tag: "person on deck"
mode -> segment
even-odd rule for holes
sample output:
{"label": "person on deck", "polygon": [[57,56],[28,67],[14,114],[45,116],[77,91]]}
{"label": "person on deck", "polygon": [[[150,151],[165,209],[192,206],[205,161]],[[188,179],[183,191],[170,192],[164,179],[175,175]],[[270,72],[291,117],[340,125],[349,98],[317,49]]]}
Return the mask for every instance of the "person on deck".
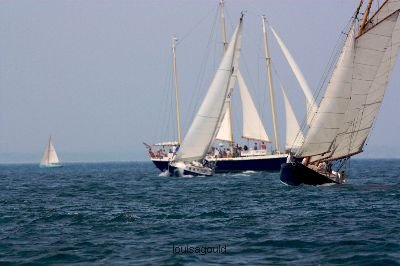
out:
{"label": "person on deck", "polygon": [[262,142],[261,147],[262,150],[266,150],[267,146],[266,146],[265,142]]}

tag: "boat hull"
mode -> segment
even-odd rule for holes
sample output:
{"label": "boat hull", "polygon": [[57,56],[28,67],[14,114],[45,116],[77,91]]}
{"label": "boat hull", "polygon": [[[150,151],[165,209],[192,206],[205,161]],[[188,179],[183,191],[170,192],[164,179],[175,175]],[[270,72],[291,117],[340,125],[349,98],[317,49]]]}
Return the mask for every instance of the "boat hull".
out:
{"label": "boat hull", "polygon": [[176,167],[172,165],[169,165],[168,171],[169,171],[170,176],[178,176],[176,177],[183,176],[212,176],[213,173],[205,172],[200,173],[199,171],[192,171],[188,168],[185,167],[184,169]]}
{"label": "boat hull", "polygon": [[259,157],[261,158],[254,157],[250,158],[242,157],[229,159],[225,158],[219,159],[216,160],[216,170],[214,171],[221,173],[232,172],[255,171],[279,171],[281,164],[286,162],[286,156],[282,156],[278,157],[274,157],[270,158],[266,157]]}
{"label": "boat hull", "polygon": [[298,162],[293,162],[291,163],[285,163],[281,165],[280,180],[287,185],[296,186],[303,184],[317,186],[315,185],[334,184],[338,184],[340,183],[330,178],[311,169]]}
{"label": "boat hull", "polygon": [[64,166],[60,164],[59,164],[40,164],[39,167],[42,168],[60,168]]}
{"label": "boat hull", "polygon": [[[258,156],[248,157],[226,158],[222,158],[216,159],[216,165],[215,172],[218,173],[236,172],[251,171],[279,171],[281,168],[281,164],[286,163],[287,155],[271,155],[269,156]],[[163,172],[168,170],[168,160],[160,159],[152,159],[152,161],[159,170]]]}

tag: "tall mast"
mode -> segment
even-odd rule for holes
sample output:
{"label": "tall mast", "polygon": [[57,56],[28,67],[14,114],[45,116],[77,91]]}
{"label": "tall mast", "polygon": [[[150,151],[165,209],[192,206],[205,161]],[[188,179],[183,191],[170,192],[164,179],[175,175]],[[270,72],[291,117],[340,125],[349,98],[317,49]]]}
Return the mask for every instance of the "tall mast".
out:
{"label": "tall mast", "polygon": [[[220,0],[219,6],[220,5],[221,24],[221,30],[223,43],[224,53],[226,52],[228,45],[226,34],[225,22],[224,7],[224,0]],[[229,120],[230,134],[231,134],[230,138],[233,143],[233,139],[232,120],[232,110],[231,108],[232,106],[230,101],[229,106],[229,107],[227,111],[229,112]]]}
{"label": "tall mast", "polygon": [[[370,0],[369,2],[366,10],[361,24],[359,29],[358,36],[360,36],[361,35],[363,30],[364,30],[366,23],[368,19],[369,14],[372,4],[373,0]],[[361,1],[360,6],[361,8],[362,3]]]}
{"label": "tall mast", "polygon": [[224,0],[220,0],[220,4],[219,2],[220,8],[221,23],[222,37],[223,43],[224,53],[226,52],[228,43],[227,44],[226,32],[225,23],[224,6]]}
{"label": "tall mast", "polygon": [[172,38],[172,42],[173,62],[173,74],[174,78],[175,94],[176,104],[177,124],[178,143],[180,146],[181,142],[181,129],[180,120],[179,97],[178,82],[177,75],[176,56],[176,45],[177,39],[174,35]]}
{"label": "tall mast", "polygon": [[278,139],[277,128],[277,124],[275,106],[275,101],[273,85],[271,70],[271,61],[268,43],[266,25],[266,17],[262,15],[262,19],[264,38],[264,45],[266,62],[267,66],[267,70],[269,85],[269,91],[271,103],[272,116],[273,120],[274,137],[275,141],[275,145],[277,153],[280,153],[279,143]]}

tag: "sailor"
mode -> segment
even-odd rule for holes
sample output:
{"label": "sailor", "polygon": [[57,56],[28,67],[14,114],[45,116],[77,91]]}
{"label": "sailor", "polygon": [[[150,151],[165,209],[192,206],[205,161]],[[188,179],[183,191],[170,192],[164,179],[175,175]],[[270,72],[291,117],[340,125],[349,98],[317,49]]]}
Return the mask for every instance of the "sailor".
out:
{"label": "sailor", "polygon": [[257,142],[255,142],[254,145],[254,150],[257,150],[258,149],[257,144]]}
{"label": "sailor", "polygon": [[261,148],[262,150],[266,150],[267,147],[265,143],[263,142],[262,141]]}
{"label": "sailor", "polygon": [[219,150],[220,149],[215,148],[214,153],[215,158],[218,158],[220,153]]}

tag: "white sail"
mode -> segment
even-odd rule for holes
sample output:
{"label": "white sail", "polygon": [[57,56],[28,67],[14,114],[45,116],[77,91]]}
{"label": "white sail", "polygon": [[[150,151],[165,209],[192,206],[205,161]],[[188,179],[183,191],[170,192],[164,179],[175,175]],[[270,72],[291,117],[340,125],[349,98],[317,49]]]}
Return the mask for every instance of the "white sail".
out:
{"label": "white sail", "polygon": [[242,104],[243,120],[243,133],[242,137],[247,139],[263,141],[270,142],[270,140],[266,132],[250,94],[247,86],[244,80],[239,71],[238,70],[237,76],[241,99]]}
{"label": "white sail", "polygon": [[[296,78],[306,98],[307,106],[307,114],[311,114],[315,112],[317,108],[317,106],[311,90],[305,78],[290,52],[283,41],[273,28],[270,25],[270,28],[278,43],[286,59],[292,70],[292,71]],[[308,123],[310,123],[312,116],[313,115],[308,115],[307,118]]]}
{"label": "white sail", "polygon": [[350,99],[354,62],[355,25],[353,24],[349,31],[339,58],[317,112],[315,113],[305,140],[304,144],[298,154],[300,156],[307,156],[327,153],[336,137],[339,129],[343,121],[346,109],[347,109]]}
{"label": "white sail", "polygon": [[[350,105],[345,116],[345,122],[339,132],[331,158],[334,159],[345,157],[362,152],[363,146],[367,138],[376,115],[379,110],[390,76],[392,70],[396,61],[400,38],[400,26],[399,17],[400,1],[387,1],[375,15],[372,20],[375,24],[369,23],[363,34],[357,38],[356,46],[355,65],[352,86],[352,92]],[[389,16],[382,16],[382,11]],[[381,18],[384,20],[378,20],[375,18]]]}
{"label": "white sail", "polygon": [[286,144],[285,146],[286,150],[295,149],[299,148],[302,144],[304,140],[304,137],[299,125],[292,107],[289,100],[287,96],[284,88],[281,83],[282,94],[283,92],[284,99],[286,118]]}
{"label": "white sail", "polygon": [[223,121],[217,135],[216,139],[223,141],[229,142],[233,142],[232,135],[231,114],[231,108],[229,104],[225,113]]}
{"label": "white sail", "polygon": [[48,145],[47,145],[45,150],[41,161],[40,164],[45,165],[52,164],[56,164],[60,163],[59,159],[56,152],[53,144],[52,143],[51,139],[50,137],[49,141]]}
{"label": "white sail", "polygon": [[236,74],[238,67],[241,45],[241,33],[242,23],[239,23],[232,37],[227,50],[221,62],[207,93],[189,129],[189,130],[180,147],[174,161],[187,161],[198,160],[204,158],[216,136],[227,108],[227,104],[230,100],[232,89],[236,80]]}

